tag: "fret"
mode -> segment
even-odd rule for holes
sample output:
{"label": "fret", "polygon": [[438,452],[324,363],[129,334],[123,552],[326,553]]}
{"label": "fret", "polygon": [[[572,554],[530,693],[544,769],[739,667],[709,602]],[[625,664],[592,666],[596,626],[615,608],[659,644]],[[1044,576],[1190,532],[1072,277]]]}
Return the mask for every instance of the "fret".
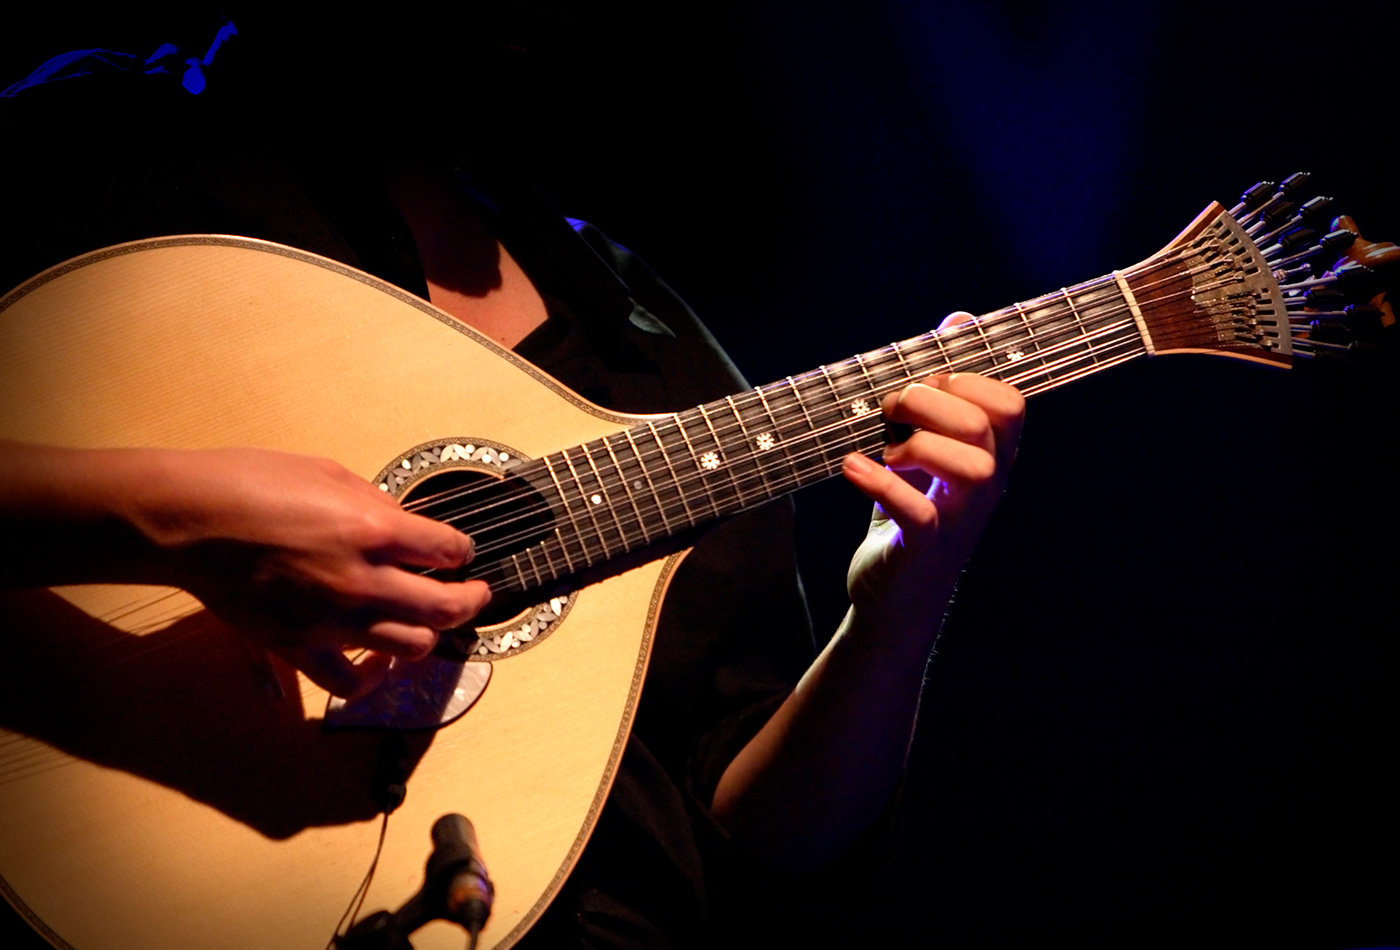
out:
{"label": "fret", "polygon": [[1061,355],[1054,359],[1041,358],[1042,369],[1034,372],[1028,370],[1027,374],[1008,377],[1007,381],[1015,384],[1038,376],[1047,381],[1052,381],[1058,384],[1067,380],[1052,375],[1052,371],[1062,375],[1068,371],[1079,372],[1073,368],[1086,359],[1085,354],[1076,350]]}
{"label": "fret", "polygon": [[[556,578],[564,576],[575,571],[569,561],[562,536],[556,527],[554,538],[545,538],[537,546],[549,567],[549,576]],[[565,567],[562,571],[556,564],[555,559],[551,554],[551,547],[557,545],[560,554],[564,562]]]}
{"label": "fret", "polygon": [[[607,452],[615,471],[619,474],[619,480],[636,517],[637,526],[640,533],[643,545],[650,543],[651,537],[647,531],[646,520],[634,494],[634,488],[640,490],[643,483],[642,479],[637,479],[635,485],[631,476],[626,472],[624,463],[620,459],[605,435],[600,441]],[[622,435],[630,440],[625,430]],[[662,520],[665,526],[665,520],[663,515]]]}
{"label": "fret", "polygon": [[947,328],[937,333],[935,339],[945,361],[945,372],[960,372],[966,370],[968,344],[965,339],[970,331],[966,326],[961,325]]}
{"label": "fret", "polygon": [[1029,320],[1025,310],[1021,303],[1015,303],[1013,308],[1026,332],[1027,336],[1033,340],[1035,336],[1035,327],[1033,322]]}
{"label": "fret", "polygon": [[[1082,333],[1087,337],[1089,333],[1088,326],[1084,321],[1074,304],[1072,296],[1067,288],[1062,288],[1061,293],[1064,297],[1066,303],[1075,322],[1080,328]],[[1089,358],[1095,364],[1099,363],[1091,347],[1088,353]]]}
{"label": "fret", "polygon": [[[510,555],[509,559],[516,575],[517,576],[520,590],[527,590],[531,585],[525,575],[521,566],[520,553]],[[539,583],[539,579],[535,578],[535,583]]]}
{"label": "fret", "polygon": [[936,347],[939,354],[938,358],[941,364],[939,372],[946,372],[952,369],[952,360],[948,353],[943,337],[942,333],[935,332],[929,335]]}
{"label": "fret", "polygon": [[1013,308],[1024,331],[1027,347],[1018,351],[1014,350],[1008,351],[1008,362],[1019,362],[1025,358],[1028,350],[1034,355],[1040,351],[1040,343],[1038,338],[1034,321],[1030,320],[1024,307],[1020,303],[1016,303]]}
{"label": "fret", "polygon": [[873,381],[865,360],[862,354],[858,354],[853,358],[856,365],[860,370],[865,381],[866,387],[878,400],[879,393],[878,388]]}
{"label": "fret", "polygon": [[[661,521],[665,533],[667,537],[675,531],[666,515],[666,505],[646,464],[645,458],[632,434],[633,430],[627,430],[623,433],[647,488],[650,492],[655,505],[657,515]],[[638,484],[634,482],[634,487],[641,488]]]}
{"label": "fret", "polygon": [[901,358],[892,345],[889,345],[860,355],[856,358],[864,373],[868,384],[878,405],[884,394],[898,389],[909,382],[910,378]]}
{"label": "fret", "polygon": [[590,565],[613,555],[602,524],[595,509],[602,505],[603,497],[597,486],[588,487],[565,448],[559,454],[568,468],[576,489],[579,503],[593,527],[601,553],[601,557],[595,557],[589,549],[587,534],[582,535],[586,565]]}
{"label": "fret", "polygon": [[[836,442],[837,453],[844,454],[843,447],[849,436],[841,434],[843,426],[849,432],[843,399],[827,367],[823,366],[814,374],[806,374],[817,388],[823,389],[831,395],[829,405],[819,417],[819,423],[814,429],[814,440],[819,449],[819,457],[817,461],[821,471],[835,471],[839,466],[839,462],[833,463],[831,456],[832,443]],[[800,387],[797,394],[802,398]]]}
{"label": "fret", "polygon": [[[679,434],[685,445],[690,464],[694,466],[693,484],[698,484],[707,498],[715,516],[721,515],[721,507],[715,495],[715,487],[707,476],[711,472],[719,470],[725,463],[718,447],[711,450],[703,450],[703,444],[699,449],[686,427],[682,414],[673,413],[672,418]],[[686,494],[683,488],[682,495]]]}
{"label": "fret", "polygon": [[[759,478],[764,496],[770,499],[779,494],[770,483],[762,455],[777,446],[778,436],[774,431],[760,432],[757,436],[753,436],[744,419],[744,414],[735,397],[725,396],[725,400],[736,421],[745,445],[745,451],[743,455]],[[739,395],[741,399],[748,395],[752,401],[756,391]]]}
{"label": "fret", "polygon": [[[558,453],[566,465],[573,480],[580,504],[592,526],[602,552],[603,557],[611,556],[611,552],[601,524],[594,509],[602,503],[601,493],[586,486],[566,449]],[[586,535],[583,537],[584,543],[585,564],[596,563],[598,559],[593,557],[588,548]]]}
{"label": "fret", "polygon": [[815,433],[817,428],[801,396],[801,394],[796,382],[793,377],[787,376],[786,380],[796,402],[804,417],[809,432]]}
{"label": "fret", "polygon": [[[995,350],[985,329],[981,319],[975,319],[969,323],[976,331],[983,347],[987,354],[987,359],[990,364],[995,365]],[[974,362],[973,372],[980,371],[980,367]]]}
{"label": "fret", "polygon": [[733,488],[738,504],[738,509],[745,507],[744,491],[738,477],[735,473],[735,466],[751,454],[746,444],[741,452],[732,442],[727,445],[722,441],[704,405],[700,405],[697,410],[715,447],[714,451],[718,453],[718,466],[713,471],[723,471],[728,477]]}
{"label": "fret", "polygon": [[[856,394],[849,402],[841,392],[841,388],[849,374],[843,374],[833,377],[825,365],[821,370],[834,396],[840,422],[844,423],[845,435],[833,429],[828,433],[839,442],[837,446],[842,457],[848,452],[863,445],[860,426],[867,416],[879,414],[879,403],[873,394]],[[833,465],[828,459],[828,470],[833,471],[839,469],[839,460]],[[839,371],[842,364],[836,366]]]}
{"label": "fret", "polygon": [[[783,431],[783,425],[774,412],[764,392],[765,387],[758,387],[752,391],[772,427],[771,431],[774,437],[775,446],[781,446],[788,461],[789,467],[793,466],[790,452],[787,446],[787,439]],[[780,384],[772,384],[773,389]]]}
{"label": "fret", "polygon": [[[837,388],[828,370],[827,366],[823,365],[819,369],[821,376],[831,393],[832,401],[838,418],[841,422],[845,422],[845,410],[842,397]],[[827,451],[827,439],[824,437],[835,433],[835,429],[831,427],[824,427],[824,431],[818,437],[818,441],[822,448],[822,455],[824,467],[829,470],[834,470],[830,457]]]}
{"label": "fret", "polygon": [[[974,324],[988,349],[988,358],[985,364],[973,367],[973,371],[1000,376],[1003,367],[1021,362],[1033,356],[1037,343],[1035,339],[1028,331],[1029,324],[1023,311],[1000,310],[982,317]],[[1014,313],[1018,320],[1010,319]]]}
{"label": "fret", "polygon": [[904,355],[900,349],[900,343],[890,343],[889,347],[895,354],[896,360],[899,360],[899,370],[906,380],[912,381],[915,378],[913,369],[909,369],[909,363],[904,359]]}
{"label": "fret", "polygon": [[[1007,352],[1008,361],[1016,363],[1017,376],[1031,371],[1036,364],[1047,379],[1054,379],[1049,369],[1052,363],[1058,364],[1059,358],[1066,348],[1075,344],[1074,337],[1077,332],[1075,324],[1067,318],[1064,306],[1044,296],[1016,306],[1024,322],[1034,328],[1034,350],[1029,354],[1024,350]],[[1069,339],[1064,338],[1067,331],[1070,335]]]}
{"label": "fret", "polygon": [[603,507],[610,516],[618,537],[618,546],[623,552],[631,549],[628,532],[622,524],[612,492],[604,476],[589,451],[589,444],[585,443],[578,448],[588,466],[587,474],[591,475],[595,485],[595,489],[587,494],[587,500],[592,506],[589,512],[595,512]]}
{"label": "fret", "polygon": [[[802,442],[815,441],[817,450],[825,456],[825,451],[820,443],[820,438],[816,431],[816,424],[812,420],[812,415],[806,408],[806,403],[802,402],[802,393],[797,387],[797,381],[788,375],[787,382],[787,391],[792,397],[792,402],[797,403],[798,410],[802,412],[802,422],[806,427],[802,435]],[[790,446],[791,439],[783,438],[783,446]],[[799,472],[798,467],[794,465],[792,472],[796,477]],[[806,455],[809,449],[803,449],[798,455]],[[791,448],[785,448],[789,458],[791,459]],[[780,390],[774,388],[774,395],[780,395]],[[763,399],[763,404],[767,407],[767,399]]]}
{"label": "fret", "polygon": [[[832,394],[835,410],[840,420],[849,427],[852,421],[874,410],[870,399],[862,394],[848,401],[841,391],[841,386],[845,381],[844,375],[839,374],[834,376],[830,371],[832,367],[822,366],[820,371]],[[839,372],[840,364],[835,367]],[[848,412],[852,418],[847,418]]]}
{"label": "fret", "polygon": [[[528,559],[533,573],[537,579],[535,583],[542,583],[546,577],[554,578],[554,569],[552,563],[548,560],[547,553],[543,549],[543,545],[533,545],[525,549],[524,553]],[[545,561],[548,572],[542,572],[536,563],[535,558],[535,551],[536,547],[541,548],[541,552],[545,554]]]}
{"label": "fret", "polygon": [[[582,563],[587,564],[587,550],[583,540],[582,530],[577,518],[571,511],[568,496],[548,456],[543,459],[546,470],[554,483],[566,516],[572,526],[574,535],[579,538],[581,553],[580,559]],[[576,570],[573,560],[569,554],[568,545],[561,530],[556,523],[554,532],[561,546],[561,553],[571,574]]]}
{"label": "fret", "polygon": [[899,341],[890,345],[891,350],[897,359],[900,367],[900,372],[904,379],[908,381],[912,381],[918,378],[906,360],[902,352],[902,345]]}
{"label": "fret", "polygon": [[649,421],[645,425],[657,445],[660,456],[670,476],[668,483],[676,495],[684,512],[686,523],[691,526],[698,524],[700,519],[696,517],[690,507],[685,490],[672,462],[667,448],[654,423]]}

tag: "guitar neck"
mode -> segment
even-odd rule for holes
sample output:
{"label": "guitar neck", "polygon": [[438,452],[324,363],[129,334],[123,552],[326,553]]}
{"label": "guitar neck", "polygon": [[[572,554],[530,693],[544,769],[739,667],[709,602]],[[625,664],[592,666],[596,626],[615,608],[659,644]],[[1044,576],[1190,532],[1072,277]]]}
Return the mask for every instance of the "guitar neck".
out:
{"label": "guitar neck", "polygon": [[516,471],[548,501],[552,516],[548,529],[537,533],[530,546],[481,563],[477,573],[501,589],[518,592],[533,589],[834,476],[849,452],[877,454],[887,439],[880,408],[882,397],[916,380],[944,372],[974,372],[1005,380],[1029,395],[1046,391],[1148,352],[1122,282],[1111,275],[984,315],[963,325],[931,332],[640,425],[523,464]]}
{"label": "guitar neck", "polygon": [[504,540],[479,550],[474,573],[502,591],[523,592],[567,577],[836,475],[847,453],[877,454],[887,440],[880,400],[914,381],[945,372],[972,372],[998,378],[1031,397],[1140,356],[1169,351],[1209,352],[1286,365],[1294,352],[1286,308],[1270,264],[1237,220],[1213,204],[1161,252],[1130,268],[813,370],[668,416],[523,464],[514,471],[529,487],[528,519],[513,515],[485,523]]}

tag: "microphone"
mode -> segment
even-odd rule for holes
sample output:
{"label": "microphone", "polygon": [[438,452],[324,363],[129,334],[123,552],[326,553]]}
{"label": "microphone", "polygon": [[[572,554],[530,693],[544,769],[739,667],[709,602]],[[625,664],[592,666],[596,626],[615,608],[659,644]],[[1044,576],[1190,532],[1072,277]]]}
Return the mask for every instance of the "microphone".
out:
{"label": "microphone", "polygon": [[480,856],[480,850],[473,824],[461,814],[445,814],[435,822],[431,832],[434,850],[427,863],[427,879],[442,888],[442,916],[461,925],[475,938],[491,914],[494,890],[485,865]]}

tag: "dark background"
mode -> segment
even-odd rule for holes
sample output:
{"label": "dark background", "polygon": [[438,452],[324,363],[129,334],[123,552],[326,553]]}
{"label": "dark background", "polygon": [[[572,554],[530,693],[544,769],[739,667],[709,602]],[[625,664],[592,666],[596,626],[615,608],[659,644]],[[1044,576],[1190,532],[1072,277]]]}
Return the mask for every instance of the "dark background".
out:
{"label": "dark background", "polygon": [[[874,897],[852,907],[833,893],[829,942],[990,946],[1057,935],[1083,943],[1343,947],[1397,943],[1396,630],[1395,367],[1308,365],[1287,373],[1227,360],[1175,357],[1136,363],[1034,400],[1010,492],[966,575],[930,674],[907,786],[907,844],[891,868],[842,868],[841,873],[875,879]],[[563,212],[591,220],[648,259],[694,306],[752,381],[763,382],[927,330],[951,309],[984,312],[1134,263],[1164,244],[1211,199],[1230,205],[1251,182],[1311,170],[1316,192],[1335,196],[1373,241],[1400,237],[1395,165],[1394,15],[1374,6],[1181,2],[938,4],[765,0],[756,3],[551,5],[521,15],[537,112],[522,135],[538,178]],[[869,506],[838,481],[799,498],[805,578],[819,635],[832,631],[844,610],[844,564],[862,532]],[[7,37],[3,86],[64,46],[27,53],[47,36]]]}

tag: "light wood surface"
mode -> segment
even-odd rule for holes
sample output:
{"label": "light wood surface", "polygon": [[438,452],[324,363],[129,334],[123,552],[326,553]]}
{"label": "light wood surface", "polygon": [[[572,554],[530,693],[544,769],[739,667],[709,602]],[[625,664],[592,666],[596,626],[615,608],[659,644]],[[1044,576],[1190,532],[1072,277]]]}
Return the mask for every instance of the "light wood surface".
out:
{"label": "light wood surface", "polygon": [[[0,711],[0,872],[6,896],[57,945],[89,950],[177,948],[324,947],[369,865],[379,828],[367,780],[378,738],[371,734],[327,734],[319,727],[326,694],[284,668],[289,698],[275,701],[260,690],[243,645],[187,595],[163,588],[94,586],[7,594],[0,605],[7,660]],[[369,478],[414,445],[440,438],[488,438],[535,457],[638,422],[590,406],[416,298],[312,255],[241,238],[144,241],[77,260],[37,278],[0,303],[0,437],[73,447],[254,445],[333,458]],[[642,566],[586,590],[549,640],[497,664],[487,692],[465,718],[433,734],[411,737],[418,760],[405,804],[389,819],[388,838],[364,907],[395,909],[421,885],[433,820],[455,810],[473,820],[498,893],[482,947],[509,946],[543,909],[571,868],[607,794],[635,709],[661,597],[678,557]],[[419,950],[462,947],[462,930],[436,923],[414,935]]]}

